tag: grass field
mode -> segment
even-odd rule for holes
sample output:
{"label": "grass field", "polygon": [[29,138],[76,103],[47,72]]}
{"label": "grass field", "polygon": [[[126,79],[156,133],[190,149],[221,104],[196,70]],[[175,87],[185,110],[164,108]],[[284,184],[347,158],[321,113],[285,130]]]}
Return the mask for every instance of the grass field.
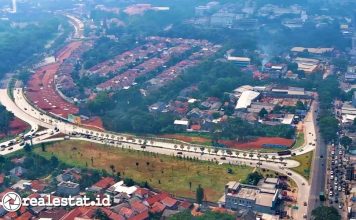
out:
{"label": "grass field", "polygon": [[303,132],[299,132],[297,136],[296,140],[293,146],[292,147],[292,148],[296,148],[301,147],[304,143],[305,142],[304,138],[304,134]]}
{"label": "grass field", "polygon": [[313,151],[311,151],[302,155],[291,157],[291,159],[298,161],[301,165],[295,168],[292,168],[292,170],[293,170],[305,177],[308,181],[309,180],[311,167],[312,163],[313,155]]}
{"label": "grass field", "polygon": [[[244,166],[219,165],[211,162],[204,162],[183,160],[164,155],[154,155],[147,152],[143,152],[105,146],[103,145],[80,141],[71,141],[73,140],[46,145],[46,152],[42,152],[40,148],[35,148],[35,152],[48,158],[55,154],[61,161],[73,166],[94,168],[97,169],[105,169],[111,173],[110,165],[114,165],[116,171],[119,171],[123,177],[129,177],[139,182],[146,181],[153,187],[157,189],[169,192],[177,196],[195,198],[195,190],[200,183],[204,189],[207,200],[216,202],[223,194],[225,184],[229,181],[233,180],[237,181],[245,179],[248,173],[252,172],[253,168]],[[233,174],[228,174],[226,169],[230,167],[233,171]],[[189,182],[193,185],[190,191]]]}

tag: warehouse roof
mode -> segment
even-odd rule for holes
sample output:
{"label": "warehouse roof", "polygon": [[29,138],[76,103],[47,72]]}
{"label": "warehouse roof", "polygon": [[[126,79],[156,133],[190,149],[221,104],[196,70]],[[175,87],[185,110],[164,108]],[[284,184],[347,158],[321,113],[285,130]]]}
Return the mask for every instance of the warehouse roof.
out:
{"label": "warehouse roof", "polygon": [[235,109],[239,109],[246,108],[252,104],[250,103],[260,95],[260,93],[259,92],[251,91],[244,91],[241,95],[236,105]]}

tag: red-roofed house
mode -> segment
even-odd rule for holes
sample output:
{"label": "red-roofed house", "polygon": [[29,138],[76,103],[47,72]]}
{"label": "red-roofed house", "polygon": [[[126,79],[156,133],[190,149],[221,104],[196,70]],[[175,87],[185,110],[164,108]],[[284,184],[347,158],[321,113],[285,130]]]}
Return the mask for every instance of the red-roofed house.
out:
{"label": "red-roofed house", "polygon": [[128,220],[147,220],[149,219],[149,215],[148,211],[145,211],[139,214],[134,216],[135,217],[128,218]]}
{"label": "red-roofed house", "polygon": [[126,219],[122,216],[114,212],[107,208],[100,208],[100,210],[104,212],[110,219],[117,220],[124,220]]}
{"label": "red-roofed house", "polygon": [[64,216],[69,213],[67,212],[69,211],[67,211],[62,208],[57,208],[53,209],[47,210],[41,212],[38,217],[41,218],[46,218],[54,220],[59,220]]}
{"label": "red-roofed house", "polygon": [[33,180],[32,182],[31,180],[31,185],[32,191],[37,192],[42,192],[45,188],[46,186],[47,188],[47,184],[43,181],[39,180]]}
{"label": "red-roofed house", "polygon": [[132,203],[131,206],[131,210],[132,208],[135,212],[140,213],[141,213],[148,210],[148,207],[144,205],[141,201],[136,201]]}
{"label": "red-roofed house", "polygon": [[115,184],[115,180],[111,177],[107,177],[103,178],[86,190],[88,191],[98,193],[102,192],[110,187]]}
{"label": "red-roofed house", "polygon": [[151,207],[150,212],[155,213],[161,213],[165,210],[166,206],[159,202],[155,202]]}
{"label": "red-roofed house", "polygon": [[108,188],[114,184],[115,184],[115,182],[114,178],[110,177],[107,177],[103,178],[95,184],[93,184],[97,187],[101,187],[100,188],[104,189]]}
{"label": "red-roofed house", "polygon": [[165,198],[161,200],[161,203],[166,206],[170,209],[174,210],[178,208],[178,202],[177,200],[167,196],[166,198],[165,196]]}
{"label": "red-roofed house", "polygon": [[[61,220],[65,220],[84,219],[92,219],[95,213],[98,208],[97,207],[77,207],[59,219]],[[113,212],[110,210],[106,208],[99,208],[99,209],[107,215],[110,219],[121,220],[125,220],[125,218],[118,214]]]}
{"label": "red-roofed house", "polygon": [[91,187],[87,190],[89,191],[100,192],[104,190],[105,190],[111,186],[115,184],[115,182],[114,178],[110,177],[105,177],[103,178],[96,183]]}
{"label": "red-roofed house", "polygon": [[144,203],[147,206],[151,206],[156,202],[158,202],[169,196],[169,194],[164,192],[157,194],[150,197],[145,200]]}
{"label": "red-roofed house", "polygon": [[134,211],[131,209],[126,207],[122,207],[119,212],[119,214],[125,217],[125,218],[129,218],[134,216]]}
{"label": "red-roofed house", "polygon": [[20,216],[26,212],[27,212],[26,208],[25,206],[21,206],[19,210],[15,212],[9,212],[6,214],[4,219],[14,219],[19,216]]}
{"label": "red-roofed house", "polygon": [[139,188],[135,191],[134,195],[140,198],[141,199],[148,198],[148,197],[150,193],[150,191],[148,189],[144,188]]}
{"label": "red-roofed house", "polygon": [[92,207],[78,207],[76,208],[75,208],[71,211],[62,217],[60,220],[72,220],[76,218],[90,218],[94,212],[92,209]]}

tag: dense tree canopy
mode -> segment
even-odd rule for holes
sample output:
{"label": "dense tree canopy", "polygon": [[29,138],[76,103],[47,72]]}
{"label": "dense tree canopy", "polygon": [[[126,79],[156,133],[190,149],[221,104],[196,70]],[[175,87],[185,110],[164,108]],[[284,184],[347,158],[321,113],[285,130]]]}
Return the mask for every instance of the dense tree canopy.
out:
{"label": "dense tree canopy", "polygon": [[341,220],[341,217],[336,208],[332,207],[320,206],[312,211],[312,216],[313,216],[315,220]]}
{"label": "dense tree canopy", "polygon": [[61,21],[56,18],[45,19],[47,20],[42,20],[34,24],[30,24],[22,28],[17,28],[16,26],[12,26],[8,23],[1,22],[0,33],[0,77],[2,77],[4,73],[13,70],[20,64],[32,58],[34,54],[42,51],[47,43],[57,32],[58,27]]}
{"label": "dense tree canopy", "polygon": [[10,122],[14,119],[14,115],[10,112],[8,112],[4,106],[0,105],[0,133],[6,134],[7,135],[10,130]]}
{"label": "dense tree canopy", "polygon": [[340,144],[344,147],[345,147],[345,148],[350,146],[352,144],[352,140],[351,138],[347,136],[343,136],[340,140]]}
{"label": "dense tree canopy", "polygon": [[204,213],[204,215],[200,216],[192,216],[190,212],[190,210],[188,210],[176,214],[170,217],[169,216],[169,220],[217,220],[215,219],[224,220],[232,220],[236,219],[236,217],[232,215],[224,213],[216,212],[209,211]]}

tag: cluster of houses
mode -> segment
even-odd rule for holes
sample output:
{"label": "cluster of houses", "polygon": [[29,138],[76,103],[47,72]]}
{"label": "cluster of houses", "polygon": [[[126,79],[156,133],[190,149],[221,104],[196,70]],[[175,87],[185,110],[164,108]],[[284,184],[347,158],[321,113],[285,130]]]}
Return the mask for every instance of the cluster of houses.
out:
{"label": "cluster of houses", "polygon": [[[331,64],[331,59],[335,54],[334,48],[312,48],[296,47],[291,48],[289,55],[286,58],[286,63],[277,63],[269,62],[265,64],[261,72],[256,72],[254,76],[256,78],[270,78],[274,79],[285,78],[296,80],[315,73],[320,72],[324,74],[324,78],[325,77],[334,73],[334,68]],[[296,68],[292,70],[287,68],[289,64],[295,64]]]}
{"label": "cluster of houses", "polygon": [[214,54],[222,47],[218,45],[214,45],[205,40],[201,40],[201,45],[202,49],[196,52],[194,52],[187,58],[170,67],[159,74],[155,77],[149,80],[148,81],[147,90],[153,90],[158,89],[163,86],[168,84],[170,82],[178,77],[186,69],[197,65],[206,57],[212,56]]}
{"label": "cluster of houses", "polygon": [[[80,63],[78,63],[81,58],[82,55],[91,48],[93,47],[93,42],[91,41],[85,41],[76,49],[71,53],[69,57],[64,60],[60,65],[54,80],[56,89],[62,97],[71,102],[76,101],[83,98],[81,93],[80,93],[79,89],[73,79],[72,75],[75,70],[76,66]],[[74,99],[73,100],[66,97],[74,97]]]}
{"label": "cluster of houses", "polygon": [[[149,111],[153,113],[161,113],[170,112],[181,118],[174,121],[174,125],[178,128],[189,131],[211,131],[215,124],[225,121],[229,117],[239,117],[250,122],[258,122],[270,125],[286,124],[294,126],[305,117],[309,109],[312,100],[314,96],[313,92],[306,91],[302,88],[294,87],[280,87],[271,85],[267,86],[255,86],[245,85],[237,88],[233,91],[225,94],[225,100],[215,97],[208,97],[204,100],[200,100],[192,98],[192,93],[198,89],[194,86],[188,87],[181,91],[176,100],[172,100],[168,103],[160,102],[155,103],[149,107]],[[302,108],[297,110],[295,106],[299,103],[302,103]],[[262,108],[266,112],[265,115],[261,115]]]}
{"label": "cluster of houses", "polygon": [[[157,87],[161,87],[169,81],[174,79],[183,69],[195,65],[199,60],[216,52],[219,48],[210,43],[205,40],[200,40],[175,38],[153,37],[148,37],[146,40],[150,42],[150,43],[118,56],[112,60],[100,64],[92,68],[89,72],[92,74],[102,74],[106,75],[109,72],[114,72],[114,74],[121,71],[124,66],[126,70],[110,79],[96,86],[96,90],[114,90],[127,89],[136,84],[135,80],[139,77],[154,71],[162,72],[148,83]],[[193,48],[200,48],[199,51],[194,53],[186,59],[171,67],[166,70],[167,64],[173,57],[182,55]],[[130,56],[132,58],[125,59]]]}
{"label": "cluster of houses", "polygon": [[[110,198],[111,206],[103,206],[99,207],[91,206],[65,207],[37,206],[23,206],[16,212],[8,212],[0,205],[0,213],[1,219],[39,219],[43,218],[57,220],[88,219],[92,219],[99,210],[111,219],[120,220],[148,220],[150,214],[156,214],[162,217],[163,219],[192,207],[192,203],[185,200],[177,199],[165,192],[156,192],[144,187],[133,185],[128,186],[122,181],[117,181],[112,177],[100,177],[100,180],[85,189],[80,185],[82,177],[83,179],[86,171],[76,168],[69,168],[62,170],[60,174],[49,179],[44,179],[28,180],[24,179],[28,170],[22,167],[24,157],[14,159],[18,165],[10,171],[8,177],[16,183],[5,189],[0,194],[1,199],[7,192],[16,192],[24,197],[31,198],[41,198],[53,201],[54,198],[68,198],[69,196],[76,198],[91,195],[95,198],[104,198],[108,195]],[[4,184],[4,174],[0,174],[0,185]]]}
{"label": "cluster of houses", "polygon": [[[95,82],[98,78],[103,78],[104,82],[99,83],[93,88],[86,88],[80,92],[78,87],[75,83],[72,75],[78,65],[81,66],[80,59],[83,53],[94,46],[92,41],[85,41],[66,59],[61,64],[55,77],[55,81],[56,89],[61,96],[69,102],[76,102],[90,98],[94,98],[97,91],[108,91],[126,89],[137,84],[136,79],[147,74],[155,72],[156,76],[145,83],[143,91],[145,93],[161,87],[173,80],[178,76],[186,69],[200,63],[203,59],[212,55],[220,49],[220,46],[212,44],[206,40],[202,40],[175,38],[169,38],[153,36],[145,39],[143,44],[120,54],[111,59],[98,64],[83,72],[81,70],[78,77],[87,77]],[[187,57],[175,64],[170,64],[171,59],[177,57],[182,56],[189,51],[193,51]]]}
{"label": "cluster of houses", "polygon": [[[331,58],[339,56],[338,52],[333,48],[316,48],[294,47],[290,49],[289,54],[284,54],[278,59],[274,59],[268,60],[265,58],[262,59],[262,67],[252,63],[250,57],[244,56],[233,56],[234,50],[227,50],[225,57],[226,61],[240,67],[242,72],[247,74],[251,74],[255,80],[278,79],[282,78],[296,80],[304,78],[306,75],[310,75],[319,72],[323,73],[325,77],[334,73],[334,68],[331,62]],[[261,52],[259,52],[259,56],[264,57],[265,55]]]}
{"label": "cluster of houses", "polygon": [[142,62],[146,57],[146,59],[150,56],[158,54],[166,45],[163,43],[154,44],[153,42],[149,42],[142,45],[118,55],[112,59],[106,61],[98,64],[90,68],[85,74],[90,75],[96,74],[95,75],[105,76],[109,74],[117,74],[121,68],[131,65]]}
{"label": "cluster of houses", "polygon": [[[307,22],[310,24],[314,24],[316,28],[321,28],[332,24],[335,18],[326,14],[312,14],[309,9],[298,4],[288,5],[280,5],[267,3],[263,5],[260,5],[253,1],[248,1],[232,3],[223,3],[215,1],[208,2],[209,3],[195,7],[195,17],[188,22],[203,28],[211,27],[218,28],[227,28],[243,30],[253,30],[266,25],[266,20],[275,22],[278,21],[283,28],[295,29],[304,27]],[[344,27],[345,34],[349,34],[347,27]],[[340,17],[336,19],[344,19]]]}
{"label": "cluster of houses", "polygon": [[235,3],[221,4],[217,1],[213,1],[206,4],[195,7],[195,18],[191,22],[195,25],[203,27],[226,28],[233,28],[237,29],[246,30],[256,29],[258,26],[258,20],[252,17],[254,11],[253,7],[254,3],[247,1],[243,3]]}

